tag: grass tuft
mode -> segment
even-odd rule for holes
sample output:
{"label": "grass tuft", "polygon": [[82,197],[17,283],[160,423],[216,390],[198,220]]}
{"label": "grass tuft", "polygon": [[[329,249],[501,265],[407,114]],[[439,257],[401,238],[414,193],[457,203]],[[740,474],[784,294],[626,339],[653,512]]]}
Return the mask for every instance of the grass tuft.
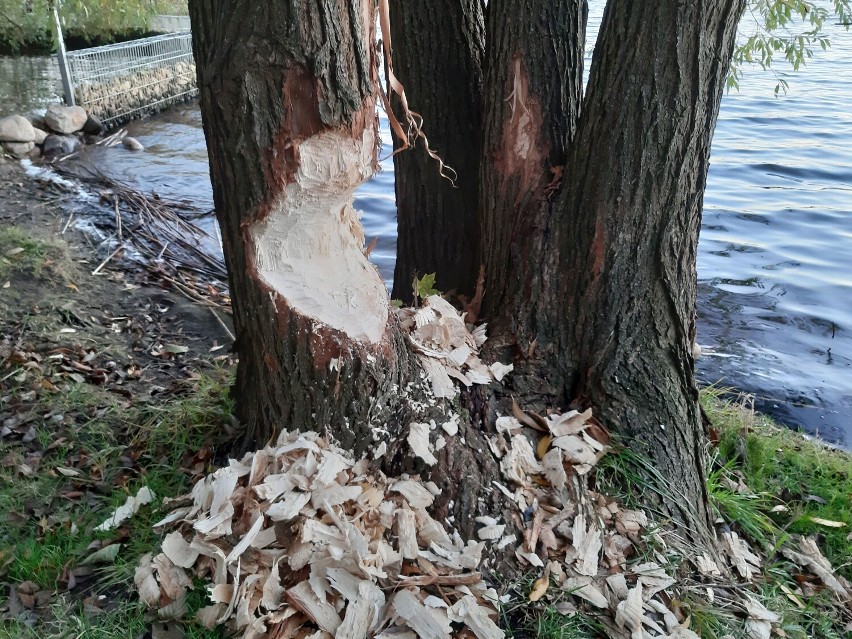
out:
{"label": "grass tuft", "polygon": [[0,229],[0,279],[6,280],[14,272],[21,272],[31,274],[38,278],[49,274],[65,278],[71,277],[76,269],[74,264],[69,255],[67,245],[60,241],[52,239],[35,237],[31,231],[19,227],[11,226]]}

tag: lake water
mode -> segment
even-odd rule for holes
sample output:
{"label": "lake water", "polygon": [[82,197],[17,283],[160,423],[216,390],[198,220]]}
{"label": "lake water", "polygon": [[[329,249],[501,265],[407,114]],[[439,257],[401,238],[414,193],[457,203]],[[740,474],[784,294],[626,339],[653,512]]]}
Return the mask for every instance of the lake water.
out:
{"label": "lake water", "polygon": [[[789,76],[789,93],[774,97],[775,74],[747,69],[739,92],[724,97],[713,146],[699,253],[699,342],[705,349],[698,363],[700,379],[754,394],[757,406],[787,423],[799,426],[852,449],[852,88],[852,34],[837,26],[828,26],[833,48],[817,54],[800,73]],[[134,154],[120,148],[98,149],[94,159],[101,168],[165,196],[194,199],[200,207],[213,208],[206,151],[198,106],[189,104],[129,126],[129,133],[145,144],[146,153]],[[357,200],[368,238],[380,238],[371,256],[385,279],[392,278],[396,231],[392,161],[382,161],[383,171],[360,189]],[[43,59],[0,60],[0,114],[20,112],[56,99],[58,79],[51,63]],[[603,3],[591,2],[590,31],[595,32]],[[386,125],[382,137],[390,148]]]}

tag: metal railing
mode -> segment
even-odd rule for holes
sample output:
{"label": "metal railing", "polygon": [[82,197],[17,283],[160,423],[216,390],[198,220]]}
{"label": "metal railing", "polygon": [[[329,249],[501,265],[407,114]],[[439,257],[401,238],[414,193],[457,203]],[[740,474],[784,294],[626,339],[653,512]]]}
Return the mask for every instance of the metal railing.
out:
{"label": "metal railing", "polygon": [[70,52],[66,54],[69,79],[75,102],[100,118],[105,125],[112,126],[161,110],[171,104],[188,100],[197,94],[195,67],[190,32],[181,32]]}

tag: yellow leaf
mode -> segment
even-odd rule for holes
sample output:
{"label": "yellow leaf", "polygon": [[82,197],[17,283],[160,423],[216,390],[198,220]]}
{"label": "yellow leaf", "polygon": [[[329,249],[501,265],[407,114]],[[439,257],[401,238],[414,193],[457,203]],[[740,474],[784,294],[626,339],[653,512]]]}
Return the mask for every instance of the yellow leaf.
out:
{"label": "yellow leaf", "polygon": [[549,435],[545,435],[540,439],[538,443],[536,452],[539,459],[543,459],[544,455],[546,454],[551,442],[553,438]]}
{"label": "yellow leaf", "polygon": [[541,599],[547,591],[549,584],[549,576],[546,575],[534,581],[532,589],[529,595],[529,602],[535,602]]}
{"label": "yellow leaf", "polygon": [[799,598],[790,588],[783,584],[780,584],[780,587],[787,597],[801,609],[805,609],[806,606],[804,604]]}
{"label": "yellow leaf", "polygon": [[78,288],[74,283],[70,283],[66,284],[66,287],[76,292],[78,292],[79,289]]}

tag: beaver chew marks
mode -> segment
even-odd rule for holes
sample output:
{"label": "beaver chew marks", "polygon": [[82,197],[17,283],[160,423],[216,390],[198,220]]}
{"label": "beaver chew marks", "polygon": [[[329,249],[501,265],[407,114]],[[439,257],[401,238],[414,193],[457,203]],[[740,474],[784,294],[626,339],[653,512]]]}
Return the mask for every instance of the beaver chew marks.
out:
{"label": "beaver chew marks", "polygon": [[357,214],[352,205],[353,191],[371,175],[375,140],[373,131],[367,126],[359,140],[344,132],[325,132],[303,141],[300,146],[300,166],[294,178],[272,204],[269,215],[250,228],[259,276],[284,299],[290,308],[342,332],[356,340],[375,343],[381,340],[387,323],[389,307],[386,289],[375,268],[363,254],[364,237]]}

